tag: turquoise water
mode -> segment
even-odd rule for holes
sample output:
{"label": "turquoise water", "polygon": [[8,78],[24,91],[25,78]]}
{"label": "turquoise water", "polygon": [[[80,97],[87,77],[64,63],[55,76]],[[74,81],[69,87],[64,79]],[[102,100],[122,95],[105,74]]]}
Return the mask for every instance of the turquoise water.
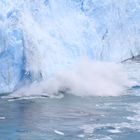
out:
{"label": "turquoise water", "polygon": [[124,64],[131,78],[138,82],[138,84],[125,92],[122,96],[114,97],[78,97],[71,95],[64,95],[64,98],[60,99],[41,98],[29,99],[28,100],[23,98],[17,99],[0,98],[0,140],[139,140],[140,138],[140,90],[139,79],[140,75],[139,68],[140,68],[139,63],[132,62],[130,63]]}

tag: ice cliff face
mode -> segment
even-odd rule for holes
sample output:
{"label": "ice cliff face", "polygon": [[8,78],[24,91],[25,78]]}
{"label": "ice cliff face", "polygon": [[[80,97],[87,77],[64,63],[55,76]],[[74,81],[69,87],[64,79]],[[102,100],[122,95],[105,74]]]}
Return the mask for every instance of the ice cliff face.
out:
{"label": "ice cliff face", "polygon": [[41,78],[45,79],[51,76],[56,72],[68,67],[81,57],[87,57],[91,59],[106,61],[113,61],[120,62],[126,59],[140,54],[140,4],[140,0],[67,0],[19,0],[0,0],[0,93],[11,92],[20,86],[23,79],[27,78],[33,81]]}
{"label": "ice cliff face", "polygon": [[23,73],[24,69],[23,70],[24,62],[24,57],[23,52],[24,54],[23,44],[22,37],[23,39],[22,29],[18,28],[16,21],[16,14],[15,16],[9,8],[6,12],[6,9],[8,7],[6,2],[4,1],[0,1],[0,10],[1,8],[0,17],[0,93],[5,93],[12,92],[16,87],[19,83],[22,78]]}

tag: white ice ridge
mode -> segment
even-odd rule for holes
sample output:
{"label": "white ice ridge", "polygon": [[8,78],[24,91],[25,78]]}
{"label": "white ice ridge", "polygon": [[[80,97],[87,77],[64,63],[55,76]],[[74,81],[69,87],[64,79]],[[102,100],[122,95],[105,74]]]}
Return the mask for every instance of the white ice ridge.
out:
{"label": "white ice ridge", "polygon": [[139,0],[92,0],[21,0],[0,0],[0,66],[0,93],[11,92],[18,88],[22,85],[24,80],[28,78],[32,81],[43,79],[44,80],[48,79],[53,76],[58,72],[67,69],[81,57],[86,57],[92,60],[110,61],[119,62],[140,54],[140,4]]}

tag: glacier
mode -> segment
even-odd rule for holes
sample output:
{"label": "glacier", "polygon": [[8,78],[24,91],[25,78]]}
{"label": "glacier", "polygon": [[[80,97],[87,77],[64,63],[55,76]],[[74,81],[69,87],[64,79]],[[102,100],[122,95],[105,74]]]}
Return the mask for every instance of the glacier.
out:
{"label": "glacier", "polygon": [[52,76],[57,72],[62,70],[67,69],[81,57],[87,57],[92,60],[110,61],[117,62],[121,62],[132,57],[140,55],[140,1],[138,0],[88,0],[39,0],[13,0],[0,0],[0,93],[9,93],[14,91],[20,87],[27,79],[32,82],[42,79],[46,79]]}

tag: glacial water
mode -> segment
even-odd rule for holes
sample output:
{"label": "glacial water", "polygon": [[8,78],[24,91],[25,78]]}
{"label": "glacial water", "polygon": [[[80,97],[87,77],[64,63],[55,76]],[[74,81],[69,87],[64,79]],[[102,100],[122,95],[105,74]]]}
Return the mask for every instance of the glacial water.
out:
{"label": "glacial water", "polygon": [[105,97],[96,96],[88,97],[82,97],[64,93],[64,97],[60,98],[38,97],[27,97],[11,98],[11,96],[1,96],[0,103],[0,139],[3,140],[139,140],[140,136],[140,79],[139,81],[140,73],[140,62],[128,62],[123,64],[127,71],[130,79],[138,82],[133,87],[125,91],[122,95],[114,97],[109,96]]}

